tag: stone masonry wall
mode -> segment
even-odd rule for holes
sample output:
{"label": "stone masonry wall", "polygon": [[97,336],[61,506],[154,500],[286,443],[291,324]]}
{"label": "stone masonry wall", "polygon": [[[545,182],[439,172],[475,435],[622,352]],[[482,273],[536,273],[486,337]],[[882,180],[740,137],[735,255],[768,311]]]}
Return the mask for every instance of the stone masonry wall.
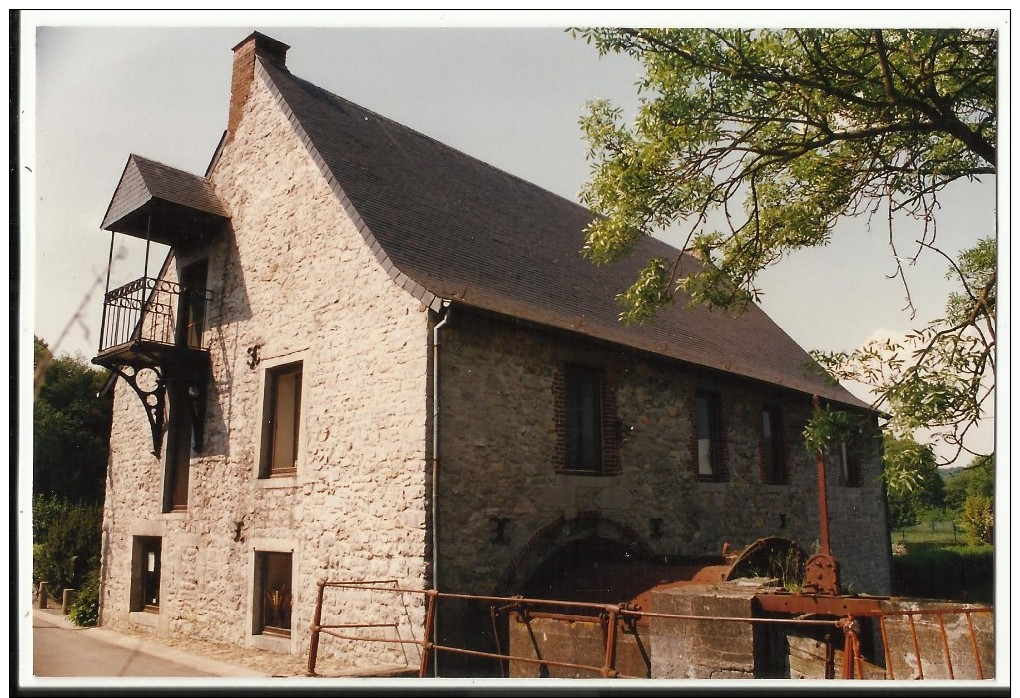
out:
{"label": "stone masonry wall", "polygon": [[[738,549],[764,536],[789,537],[810,553],[816,549],[819,535],[816,465],[800,434],[811,412],[811,397],[610,348],[572,336],[537,331],[525,325],[472,314],[458,307],[441,338],[441,385],[439,505],[440,589],[448,592],[513,592],[514,568],[540,552],[535,540],[562,521],[594,516],[612,521],[658,556],[699,556],[719,554],[725,542]],[[557,366],[565,360],[604,366],[614,389],[622,435],[619,476],[556,474],[553,384]],[[872,447],[864,460],[863,488],[842,487],[832,466],[827,478],[833,553],[841,563],[844,586],[876,594],[889,594],[889,556],[884,504],[877,481],[880,466],[879,451]],[[692,450],[693,396],[697,389],[710,389],[721,395],[728,481],[699,482]],[[761,465],[761,410],[764,404],[781,406],[789,479],[786,485],[763,485]],[[506,519],[503,544],[492,543],[496,530],[493,519]],[[652,535],[652,519],[661,519],[658,537]]]}
{"label": "stone masonry wall", "polygon": [[[103,625],[150,625],[154,633],[185,633],[210,640],[306,654],[317,580],[384,579],[418,589],[425,584],[426,440],[428,436],[429,312],[390,280],[349,220],[265,85],[257,78],[232,141],[224,149],[210,178],[231,216],[232,230],[208,249],[184,253],[174,261],[178,267],[207,255],[213,299],[208,306],[206,338],[213,362],[206,420],[206,448],[191,460],[189,510],[185,513],[161,513],[164,460],[153,457],[141,403],[120,381],[116,395],[104,532]],[[265,370],[294,361],[303,362],[300,445],[296,476],[258,479]],[[294,574],[291,640],[252,635],[254,564],[256,551],[291,552]],[[129,613],[132,536],[163,536],[160,613]],[[420,631],[423,615],[420,596],[401,600],[377,594],[377,612],[398,625],[405,639]],[[320,656],[343,654],[350,661],[402,661],[400,646],[343,645],[323,641]],[[352,600],[337,592],[327,593],[323,622],[360,622],[365,619],[366,598]],[[249,367],[251,347],[258,347],[259,366]]]}

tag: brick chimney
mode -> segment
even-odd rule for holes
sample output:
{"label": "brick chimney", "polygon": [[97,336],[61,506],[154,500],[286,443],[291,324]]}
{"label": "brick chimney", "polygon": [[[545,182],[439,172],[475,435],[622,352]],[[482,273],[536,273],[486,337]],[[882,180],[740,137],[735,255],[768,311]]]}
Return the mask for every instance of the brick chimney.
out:
{"label": "brick chimney", "polygon": [[243,107],[249,95],[254,74],[255,56],[282,68],[286,68],[286,53],[290,46],[258,32],[254,32],[232,49],[234,53],[230,100],[227,131],[227,142],[231,141],[241,117]]}

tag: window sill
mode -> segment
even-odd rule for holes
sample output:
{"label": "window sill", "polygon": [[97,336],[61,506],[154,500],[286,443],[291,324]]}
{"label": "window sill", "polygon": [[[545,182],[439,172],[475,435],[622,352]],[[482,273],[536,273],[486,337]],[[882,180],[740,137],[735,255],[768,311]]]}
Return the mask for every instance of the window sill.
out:
{"label": "window sill", "polygon": [[595,479],[600,479],[617,476],[621,473],[607,473],[600,471],[576,469],[560,469],[556,471],[557,475],[572,477],[587,477]]}
{"label": "window sill", "polygon": [[159,614],[158,610],[145,610],[141,611],[129,612],[129,623],[136,625],[140,625],[154,628],[158,626],[159,618]]}
{"label": "window sill", "polygon": [[252,645],[257,649],[284,654],[291,654],[291,638],[276,635],[264,634],[256,634],[252,636]]}
{"label": "window sill", "polygon": [[703,479],[699,478],[698,481],[697,486],[699,490],[707,492],[723,492],[728,489],[729,481],[727,480],[709,479]]}
{"label": "window sill", "polygon": [[290,473],[272,476],[267,478],[261,477],[257,479],[257,486],[262,489],[291,488],[298,486],[296,471]]}

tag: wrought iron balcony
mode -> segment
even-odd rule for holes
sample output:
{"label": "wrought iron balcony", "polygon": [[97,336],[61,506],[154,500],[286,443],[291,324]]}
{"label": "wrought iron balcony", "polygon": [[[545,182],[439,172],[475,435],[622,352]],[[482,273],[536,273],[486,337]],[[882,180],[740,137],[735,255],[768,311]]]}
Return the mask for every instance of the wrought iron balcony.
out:
{"label": "wrought iron balcony", "polygon": [[206,353],[204,338],[205,303],[212,298],[207,289],[186,288],[175,282],[143,276],[105,294],[99,353],[94,362],[102,365],[121,364],[135,367],[187,363],[196,352]]}

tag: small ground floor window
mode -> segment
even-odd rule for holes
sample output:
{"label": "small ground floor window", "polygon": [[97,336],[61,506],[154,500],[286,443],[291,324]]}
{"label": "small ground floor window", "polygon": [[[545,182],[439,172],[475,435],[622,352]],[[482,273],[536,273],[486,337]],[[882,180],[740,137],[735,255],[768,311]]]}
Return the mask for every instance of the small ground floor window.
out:
{"label": "small ground floor window", "polygon": [[291,632],[292,580],[292,554],[276,552],[256,552],[255,566],[254,625],[254,634],[262,634],[289,637]]}
{"label": "small ground floor window", "polygon": [[160,603],[160,579],[162,538],[150,536],[135,536],[133,543],[132,566],[131,611],[139,611],[158,612]]}

